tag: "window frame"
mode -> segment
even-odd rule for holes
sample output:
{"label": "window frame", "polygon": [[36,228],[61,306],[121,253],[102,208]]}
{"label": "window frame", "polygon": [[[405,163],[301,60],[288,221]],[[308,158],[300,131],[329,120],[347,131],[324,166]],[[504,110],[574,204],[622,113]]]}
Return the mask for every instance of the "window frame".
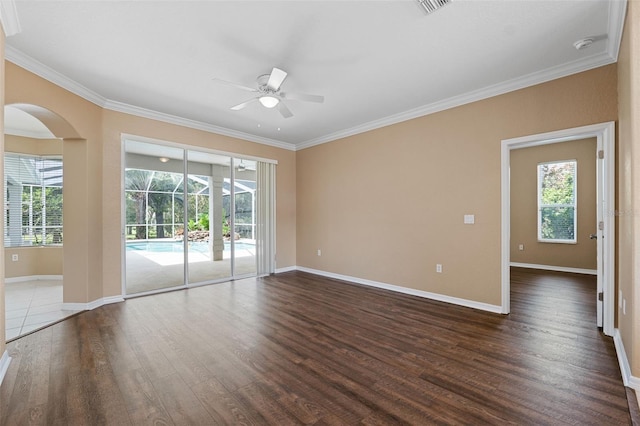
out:
{"label": "window frame", "polygon": [[[9,236],[10,228],[7,223],[10,213],[10,202],[7,190],[7,170],[11,168],[7,165],[7,161],[15,163],[19,167],[19,163],[25,160],[37,162],[44,166],[47,161],[59,162],[60,171],[64,165],[62,155],[38,155],[16,152],[6,152],[4,160],[4,177],[5,183],[4,206],[4,248],[34,247],[61,247],[64,243],[64,227],[63,210],[59,214],[59,224],[46,225],[47,211],[47,188],[59,188],[61,192],[62,206],[64,202],[63,193],[64,182],[59,185],[49,185],[45,182],[49,176],[46,172],[40,175],[40,181],[30,183],[20,182],[22,190],[20,196],[20,208],[22,212],[20,218],[20,244],[13,244]],[[40,197],[41,204],[39,212],[42,222],[41,226],[34,226],[33,221],[34,214],[33,207],[34,199],[32,194],[26,203],[24,199],[24,188],[30,188],[30,193],[33,194],[33,188],[40,188]],[[47,242],[48,230],[58,230],[58,242],[54,235],[52,243]],[[24,206],[29,212],[28,217],[29,224],[25,226]],[[42,240],[38,242],[36,236],[41,236]],[[39,228],[38,232],[33,232],[34,228]],[[41,167],[41,173],[47,167]],[[25,229],[31,230],[25,234]]]}
{"label": "window frame", "polygon": [[[548,161],[538,163],[536,167],[537,177],[537,241],[541,243],[564,244],[577,244],[578,208],[578,193],[577,189],[578,181],[578,161],[575,159]],[[541,166],[562,163],[574,163],[573,178],[573,204],[564,203],[548,204],[542,204],[542,185],[543,181],[542,177]],[[542,231],[542,210],[545,208],[561,208],[564,207],[573,208],[574,213],[573,218],[573,239],[555,239],[543,238]]]}

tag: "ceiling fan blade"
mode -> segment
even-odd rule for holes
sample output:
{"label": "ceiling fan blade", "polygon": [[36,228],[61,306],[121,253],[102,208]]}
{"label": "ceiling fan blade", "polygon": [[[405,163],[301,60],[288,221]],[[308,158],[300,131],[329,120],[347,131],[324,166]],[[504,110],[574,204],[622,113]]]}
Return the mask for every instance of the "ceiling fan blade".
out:
{"label": "ceiling fan blade", "polygon": [[305,101],[309,102],[324,103],[324,96],[298,93],[290,93],[280,93],[280,96],[286,99]]}
{"label": "ceiling fan blade", "polygon": [[252,88],[242,85],[224,80],[216,78],[213,78],[212,80],[219,83],[234,87],[243,90],[253,92],[258,92],[258,90],[254,88]]}
{"label": "ceiling fan blade", "polygon": [[286,72],[280,69],[274,67],[270,75],[269,79],[267,83],[267,87],[272,90],[277,92],[287,76]]}
{"label": "ceiling fan blade", "polygon": [[277,105],[277,108],[278,110],[284,118],[289,118],[293,116],[292,112],[289,109],[284,103],[285,102],[280,101]]}
{"label": "ceiling fan blade", "polygon": [[236,111],[244,109],[245,107],[254,102],[258,99],[257,98],[253,98],[253,99],[246,101],[240,104],[234,106],[229,109],[234,110]]}

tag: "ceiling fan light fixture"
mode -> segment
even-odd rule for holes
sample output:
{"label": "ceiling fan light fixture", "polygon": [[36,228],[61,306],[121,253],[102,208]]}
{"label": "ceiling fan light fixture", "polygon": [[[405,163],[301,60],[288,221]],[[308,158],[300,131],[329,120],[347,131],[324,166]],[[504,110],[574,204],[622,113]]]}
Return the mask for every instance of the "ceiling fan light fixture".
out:
{"label": "ceiling fan light fixture", "polygon": [[452,1],[450,0],[417,0],[420,5],[424,10],[427,14],[428,14],[432,13],[446,5],[450,3]]}
{"label": "ceiling fan light fixture", "polygon": [[277,97],[269,95],[265,95],[258,98],[259,101],[264,107],[269,108],[274,108],[280,101]]}

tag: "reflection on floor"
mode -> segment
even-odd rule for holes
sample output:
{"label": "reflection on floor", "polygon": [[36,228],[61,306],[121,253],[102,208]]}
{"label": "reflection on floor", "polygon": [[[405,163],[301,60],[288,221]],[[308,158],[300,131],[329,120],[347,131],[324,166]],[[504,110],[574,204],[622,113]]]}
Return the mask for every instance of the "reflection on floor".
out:
{"label": "reflection on floor", "polygon": [[63,294],[62,280],[35,280],[10,283],[5,283],[5,319],[6,341],[10,340],[58,321],[79,311],[62,310]]}

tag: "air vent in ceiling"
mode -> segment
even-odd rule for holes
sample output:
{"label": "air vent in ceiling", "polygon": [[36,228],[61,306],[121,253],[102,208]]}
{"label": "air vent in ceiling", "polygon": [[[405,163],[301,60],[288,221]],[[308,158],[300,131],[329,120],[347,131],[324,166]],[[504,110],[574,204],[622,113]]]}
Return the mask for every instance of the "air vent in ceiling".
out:
{"label": "air vent in ceiling", "polygon": [[446,5],[450,3],[452,1],[450,0],[418,0],[419,3],[426,12],[428,14],[432,13]]}

